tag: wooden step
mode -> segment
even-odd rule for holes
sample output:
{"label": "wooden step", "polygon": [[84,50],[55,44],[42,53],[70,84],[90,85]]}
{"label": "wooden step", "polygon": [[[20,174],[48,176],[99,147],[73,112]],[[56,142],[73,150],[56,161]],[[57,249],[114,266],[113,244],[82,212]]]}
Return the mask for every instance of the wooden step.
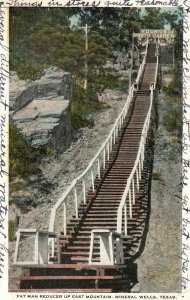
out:
{"label": "wooden step", "polygon": [[111,270],[119,269],[123,269],[127,268],[127,265],[125,264],[104,265],[96,264],[91,265],[89,264],[30,264],[32,265],[26,264],[28,265],[22,265],[22,268],[25,269],[42,269],[40,270],[47,269],[63,269],[61,270],[68,269],[105,269],[113,269]]}
{"label": "wooden step", "polygon": [[110,288],[95,288],[97,289],[89,288],[74,288],[50,289],[44,288],[46,289],[10,289],[9,292],[20,293],[111,293],[112,291],[112,289]]}
{"label": "wooden step", "polygon": [[[24,276],[9,278],[12,281],[32,281],[36,280],[34,281],[44,280],[42,281],[49,280],[115,280],[127,278],[126,275],[110,275],[96,276],[98,275],[92,276],[72,276],[74,275],[66,276],[49,276],[45,275],[47,276]],[[74,258],[73,260],[75,260]]]}

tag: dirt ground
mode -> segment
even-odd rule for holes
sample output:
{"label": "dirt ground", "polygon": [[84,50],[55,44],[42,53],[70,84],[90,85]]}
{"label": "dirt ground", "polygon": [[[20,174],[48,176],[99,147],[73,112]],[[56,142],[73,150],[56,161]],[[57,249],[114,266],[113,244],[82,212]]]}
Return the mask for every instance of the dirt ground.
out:
{"label": "dirt ground", "polygon": [[171,141],[171,136],[163,126],[163,115],[165,111],[165,95],[161,92],[158,96],[158,112],[159,118],[157,136],[155,143],[154,151],[153,177],[151,186],[151,210],[149,224],[149,228],[143,253],[136,261],[138,268],[138,279],[139,283],[134,287],[134,290],[143,293],[181,292],[181,262],[180,258],[181,246],[181,168],[181,148],[179,143],[175,143]]}

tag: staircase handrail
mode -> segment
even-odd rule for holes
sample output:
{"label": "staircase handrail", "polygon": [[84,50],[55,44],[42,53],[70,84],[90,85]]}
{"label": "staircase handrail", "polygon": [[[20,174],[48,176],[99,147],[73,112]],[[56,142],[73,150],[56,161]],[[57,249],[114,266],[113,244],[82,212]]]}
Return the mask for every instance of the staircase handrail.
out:
{"label": "staircase handrail", "polygon": [[154,90],[156,87],[156,85],[158,73],[159,59],[159,54],[157,49],[157,57],[156,68],[154,82]]}
{"label": "staircase handrail", "polygon": [[[117,232],[121,234],[122,232],[122,214],[124,206],[126,203],[127,195],[129,194],[132,183],[134,179],[136,173],[138,172],[139,176],[138,179],[140,176],[138,166],[142,167],[142,155],[144,152],[145,141],[147,134],[149,126],[151,112],[153,97],[153,87],[152,85],[151,90],[150,103],[149,108],[144,124],[142,131],[141,138],[137,155],[134,166],[127,181],[127,183],[123,194],[121,200],[120,204],[118,208],[117,217]],[[130,217],[132,217],[132,204],[130,200],[129,199]],[[127,235],[127,230],[126,217],[128,216],[125,216],[125,235]],[[125,214],[127,213],[126,211]]]}
{"label": "staircase handrail", "polygon": [[[74,188],[76,187],[77,183],[81,181],[87,173],[88,172],[93,169],[92,168],[93,164],[99,159],[101,153],[103,152],[104,156],[104,170],[105,168],[105,164],[106,150],[107,152],[108,156],[112,147],[112,143],[115,144],[115,140],[118,136],[119,130],[121,127],[127,114],[131,101],[133,97],[134,89],[134,85],[132,85],[129,91],[129,93],[125,104],[121,112],[115,122],[111,131],[106,140],[102,145],[99,150],[82,174],[80,175],[75,179],[74,179],[70,185],[60,198],[58,200],[55,204],[51,210],[49,224],[49,231],[54,232],[55,220],[57,210],[63,203],[64,205],[64,235],[66,235],[66,226],[67,228],[66,219],[66,201],[67,197]],[[75,216],[77,220],[78,218],[78,209],[77,196],[75,196]],[[147,42],[145,57],[147,57],[148,46]],[[94,179],[93,171],[92,174],[92,183]],[[143,60],[143,65],[144,63],[144,58]],[[141,71],[139,67],[139,72]],[[84,203],[86,203],[85,201],[84,199]],[[84,198],[85,200],[85,195]],[[110,146],[111,143],[111,147]]]}
{"label": "staircase handrail", "polygon": [[[133,97],[133,92],[134,88],[135,87],[131,86],[130,91],[123,109],[116,120],[112,129],[110,133],[105,142],[104,142],[99,150],[82,174],[80,175],[75,179],[74,179],[70,185],[64,193],[58,200],[54,206],[51,211],[50,218],[49,227],[49,231],[54,231],[55,216],[57,210],[66,199],[66,198],[76,185],[87,173],[92,167],[94,163],[99,157],[101,153],[105,150],[110,140],[118,126],[120,127],[122,126],[122,122],[119,120],[124,120],[124,119],[126,115],[130,104]],[[78,214],[76,210],[76,218],[78,218]],[[115,136],[117,137],[118,132]],[[120,122],[120,126],[119,125]]]}
{"label": "staircase handrail", "polygon": [[137,188],[138,190],[139,188],[139,178],[141,178],[141,169],[143,169],[144,154],[144,150],[150,121],[152,107],[153,99],[153,91],[155,90],[157,77],[159,58],[158,53],[157,55],[157,59],[155,73],[154,81],[155,82],[151,83],[150,90],[151,90],[150,99],[150,103],[148,111],[143,127],[137,155],[134,166],[127,181],[127,183],[123,194],[121,200],[117,213],[117,232],[121,234],[122,232],[123,210],[124,208],[124,218],[125,234],[127,237],[127,218],[126,201],[128,194],[129,196],[129,206],[130,218],[132,218],[132,206],[131,193],[131,189],[132,187],[133,197],[133,205],[135,202],[135,192],[134,188],[135,176],[136,174]]}
{"label": "staircase handrail", "polygon": [[[118,136],[119,132],[119,130],[123,124],[125,118],[127,114],[131,101],[133,98],[134,89],[134,85],[133,84],[130,88],[128,96],[124,106],[121,112],[115,122],[110,133],[103,144],[102,145],[97,153],[94,157],[90,162],[84,172],[72,181],[70,185],[61,197],[60,197],[51,210],[49,224],[49,231],[53,232],[54,230],[56,213],[59,207],[63,204],[64,206],[64,234],[65,236],[67,231],[66,228],[67,227],[66,220],[66,201],[67,197],[70,193],[76,187],[77,183],[81,181],[87,173],[91,170],[92,182],[92,186],[93,184],[94,179],[94,175],[92,169],[94,163],[98,161],[102,152],[104,157],[103,162],[104,168],[105,170],[105,163],[106,151],[108,156],[111,151],[110,150],[112,149],[112,145],[115,144],[115,141]],[[148,41],[147,43],[145,55],[143,61],[139,68],[139,72],[142,72],[142,68],[144,69],[145,64],[145,60],[147,56],[148,46]],[[77,196],[75,192],[75,216],[77,220],[78,218],[78,207]],[[85,196],[85,184],[83,181],[84,189],[84,203],[86,203]],[[100,165],[99,168],[98,173],[100,174]],[[94,190],[94,186],[93,185],[93,190]],[[143,67],[141,67],[142,63]],[[100,179],[100,175],[99,176]]]}
{"label": "staircase handrail", "polygon": [[146,63],[148,48],[148,44],[149,46],[148,42],[147,42],[145,54],[142,62],[139,68],[139,71],[136,79],[136,83],[139,84],[144,72],[145,67]]}

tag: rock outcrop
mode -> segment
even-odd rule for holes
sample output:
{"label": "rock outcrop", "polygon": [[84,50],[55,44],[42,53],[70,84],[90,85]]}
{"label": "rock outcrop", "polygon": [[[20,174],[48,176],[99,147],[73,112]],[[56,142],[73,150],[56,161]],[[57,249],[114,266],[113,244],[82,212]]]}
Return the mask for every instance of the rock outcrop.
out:
{"label": "rock outcrop", "polygon": [[74,81],[74,77],[69,73],[63,71],[53,67],[46,70],[43,77],[40,79],[32,82],[28,81],[19,80],[15,73],[11,74],[10,79],[10,114],[13,121],[21,131],[32,146],[36,148],[46,146],[61,152],[69,146],[71,139],[71,124],[69,108],[71,99]]}

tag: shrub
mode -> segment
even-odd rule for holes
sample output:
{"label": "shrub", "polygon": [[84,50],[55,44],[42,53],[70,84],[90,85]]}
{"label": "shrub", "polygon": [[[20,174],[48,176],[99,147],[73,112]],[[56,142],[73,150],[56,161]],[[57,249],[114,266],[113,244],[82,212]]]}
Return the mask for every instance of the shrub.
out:
{"label": "shrub", "polygon": [[127,80],[125,80],[121,79],[121,75],[115,72],[103,71],[98,74],[92,73],[91,73],[89,77],[89,81],[93,84],[96,85],[97,89],[99,89],[100,92],[107,88],[113,89],[117,89],[115,88],[122,90],[127,91],[128,87]]}
{"label": "shrub", "polygon": [[177,68],[173,70],[172,79],[170,83],[169,83],[167,87],[164,87],[164,91],[167,95],[172,96],[182,96],[182,70]]}
{"label": "shrub", "polygon": [[47,146],[45,149],[45,154],[50,157],[51,156],[53,155],[53,149],[51,147]]}
{"label": "shrub", "polygon": [[172,147],[168,152],[168,160],[173,161],[175,161],[177,158],[177,154],[175,150],[175,147]]}
{"label": "shrub", "polygon": [[164,114],[163,119],[163,123],[166,128],[168,131],[173,133],[174,131],[179,136],[181,136],[182,132],[182,110],[181,106],[171,106],[170,110]]}
{"label": "shrub", "polygon": [[9,151],[9,168],[10,178],[14,176],[28,177],[29,175],[40,172],[40,170],[38,166],[38,162],[40,158],[40,154],[38,150],[34,149],[32,149],[24,138],[23,136],[16,126],[11,123],[9,125],[9,144],[10,142]]}
{"label": "shrub", "polygon": [[173,143],[180,143],[181,141],[180,137],[175,135],[172,135],[170,138]]}
{"label": "shrub", "polygon": [[93,126],[93,114],[97,111],[102,108],[102,104],[98,101],[98,98],[97,93],[94,87],[90,84],[88,84],[88,88],[85,90],[81,87],[78,85],[75,86],[71,103],[71,118],[72,126],[75,130],[81,127],[89,126]]}
{"label": "shrub", "polygon": [[161,172],[159,171],[153,171],[152,175],[152,179],[155,180],[159,180],[161,177]]}
{"label": "shrub", "polygon": [[125,80],[121,80],[121,76],[113,72],[102,71],[98,74],[94,73],[89,74],[88,81],[88,85],[85,91],[81,86],[81,82],[79,80],[74,89],[71,104],[71,120],[73,129],[77,129],[81,127],[90,126],[90,127],[94,125],[94,120],[93,115],[99,110],[109,106],[103,102],[99,102],[97,94],[103,91],[104,89],[109,88],[114,89],[112,88],[126,89],[127,85]]}
{"label": "shrub", "polygon": [[15,221],[13,220],[9,220],[8,229],[8,231],[9,241],[13,241],[15,238],[16,228]]}
{"label": "shrub", "polygon": [[24,80],[28,80],[26,79],[33,80],[40,79],[44,72],[44,65],[39,64],[35,63],[31,63],[29,62],[27,63],[23,63],[19,64],[16,70],[18,75],[19,79]]}
{"label": "shrub", "polygon": [[23,190],[25,187],[24,183],[20,182],[13,182],[15,183],[10,183],[9,188],[9,192],[12,193],[16,192],[20,190]]}

